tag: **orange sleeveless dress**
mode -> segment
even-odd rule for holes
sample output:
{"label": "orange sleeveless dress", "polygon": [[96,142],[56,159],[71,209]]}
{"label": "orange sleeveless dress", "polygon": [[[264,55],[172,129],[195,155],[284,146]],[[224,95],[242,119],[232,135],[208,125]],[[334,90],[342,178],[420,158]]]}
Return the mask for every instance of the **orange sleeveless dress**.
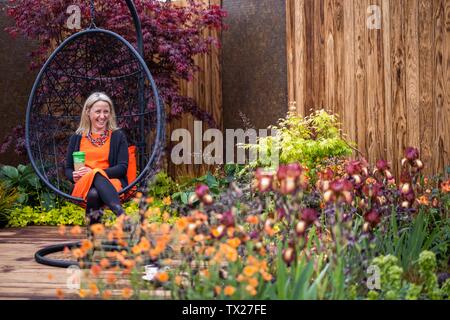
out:
{"label": "orange sleeveless dress", "polygon": [[[85,160],[85,166],[94,170],[86,174],[77,181],[72,192],[72,196],[82,198],[86,201],[88,193],[92,185],[96,172],[101,174],[110,181],[117,191],[119,191],[123,188],[119,179],[110,179],[104,170],[105,169],[109,168],[109,163],[108,158],[110,149],[111,131],[109,131],[109,136],[105,144],[99,147],[95,146],[83,135],[80,142],[80,151],[84,151],[86,153]],[[92,134],[93,138],[98,138],[101,134]]]}

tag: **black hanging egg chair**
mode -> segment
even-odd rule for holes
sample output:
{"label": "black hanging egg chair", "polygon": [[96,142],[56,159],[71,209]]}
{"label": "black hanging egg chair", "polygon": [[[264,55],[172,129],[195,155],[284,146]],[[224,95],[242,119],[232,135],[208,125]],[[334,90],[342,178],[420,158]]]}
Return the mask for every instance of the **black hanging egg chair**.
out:
{"label": "black hanging egg chair", "polygon": [[[113,32],[95,27],[94,6],[91,0],[91,23],[90,27],[67,38],[50,56],[38,74],[29,97],[26,116],[26,149],[32,165],[37,174],[44,184],[59,196],[77,203],[82,203],[82,199],[71,196],[72,183],[64,176],[65,159],[70,138],[75,132],[78,126],[84,101],[93,92],[105,92],[113,101],[118,125],[125,133],[129,146],[136,146],[136,157],[137,177],[119,192],[123,202],[133,196],[136,191],[145,191],[146,181],[156,172],[158,160],[163,149],[165,120],[163,107],[158,95],[158,91],[151,74],[143,58],[142,36],[139,18],[132,0],[125,0],[133,17],[137,37],[138,51],[123,37]],[[80,245],[78,242],[47,247],[36,252],[35,257],[37,262],[53,266],[66,267],[77,262],[48,259],[44,255]]]}

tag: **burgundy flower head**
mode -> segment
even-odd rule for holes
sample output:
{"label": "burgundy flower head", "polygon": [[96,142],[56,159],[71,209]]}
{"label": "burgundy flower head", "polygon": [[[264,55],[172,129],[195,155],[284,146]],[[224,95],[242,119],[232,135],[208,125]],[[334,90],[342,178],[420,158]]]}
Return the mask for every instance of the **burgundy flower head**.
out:
{"label": "burgundy flower head", "polygon": [[350,191],[353,189],[353,185],[348,180],[342,179],[336,179],[338,180],[334,180],[331,184],[331,189],[335,192]]}
{"label": "burgundy flower head", "polygon": [[196,195],[200,198],[202,198],[207,194],[209,193],[209,187],[207,185],[201,184],[199,186],[198,184],[195,190]]}
{"label": "burgundy flower head", "polygon": [[234,221],[234,217],[232,212],[230,211],[226,211],[226,212],[222,214],[222,216],[219,222],[227,227],[229,227],[234,226],[235,222]]}
{"label": "burgundy flower head", "polygon": [[372,209],[364,215],[364,220],[370,224],[372,228],[379,224],[381,221],[381,216],[379,212],[375,209]]}
{"label": "burgundy flower head", "polygon": [[413,161],[419,158],[419,152],[417,148],[411,147],[407,147],[405,151],[405,156],[409,161]]}
{"label": "burgundy flower head", "polygon": [[313,223],[318,217],[318,212],[314,209],[310,208],[306,208],[302,210],[301,215],[301,219],[307,223],[309,225]]}
{"label": "burgundy flower head", "polygon": [[354,160],[352,161],[350,161],[346,164],[345,169],[348,175],[352,175],[361,173],[362,169],[362,166],[360,161]]}
{"label": "burgundy flower head", "polygon": [[387,161],[382,159],[381,159],[377,161],[376,164],[377,169],[382,171],[390,169]]}

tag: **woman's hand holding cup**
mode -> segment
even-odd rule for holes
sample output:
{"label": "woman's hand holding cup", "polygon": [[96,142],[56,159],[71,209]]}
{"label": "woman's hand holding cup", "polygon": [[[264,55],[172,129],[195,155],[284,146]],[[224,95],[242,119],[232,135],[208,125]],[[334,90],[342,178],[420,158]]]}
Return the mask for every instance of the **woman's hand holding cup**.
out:
{"label": "woman's hand holding cup", "polygon": [[81,177],[82,177],[86,174],[93,170],[92,169],[88,167],[82,166],[84,167],[82,167],[75,171],[73,171],[73,178],[76,183]]}

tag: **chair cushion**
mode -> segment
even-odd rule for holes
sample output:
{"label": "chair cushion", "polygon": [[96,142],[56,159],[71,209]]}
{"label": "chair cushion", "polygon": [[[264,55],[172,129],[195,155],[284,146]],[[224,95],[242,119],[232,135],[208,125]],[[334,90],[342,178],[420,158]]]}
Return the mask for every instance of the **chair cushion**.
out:
{"label": "chair cushion", "polygon": [[136,179],[137,175],[137,171],[136,152],[136,146],[129,146],[128,149],[128,156],[129,154],[128,163],[127,176],[128,184],[129,184]]}

